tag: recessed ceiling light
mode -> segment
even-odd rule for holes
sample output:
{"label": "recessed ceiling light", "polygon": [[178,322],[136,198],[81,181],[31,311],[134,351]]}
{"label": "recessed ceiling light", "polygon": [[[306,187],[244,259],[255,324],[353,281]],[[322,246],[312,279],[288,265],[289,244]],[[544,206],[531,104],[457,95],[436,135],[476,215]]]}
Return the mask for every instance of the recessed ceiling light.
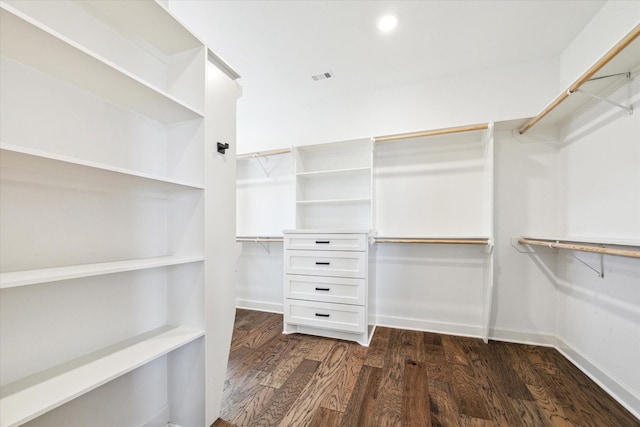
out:
{"label": "recessed ceiling light", "polygon": [[377,25],[380,31],[385,32],[391,32],[397,25],[397,18],[393,15],[385,15],[381,17],[377,20]]}

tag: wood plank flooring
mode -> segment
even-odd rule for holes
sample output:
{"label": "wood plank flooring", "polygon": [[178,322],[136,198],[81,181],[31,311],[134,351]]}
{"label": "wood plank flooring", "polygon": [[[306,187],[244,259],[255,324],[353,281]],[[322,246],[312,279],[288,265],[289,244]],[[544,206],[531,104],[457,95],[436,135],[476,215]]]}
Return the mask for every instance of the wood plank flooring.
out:
{"label": "wood plank flooring", "polygon": [[350,342],[303,335],[282,335],[282,315],[237,309],[220,419],[213,424],[217,427],[248,426],[279,426],[350,427],[370,426],[445,427],[505,426],[562,427],[640,427],[640,422],[554,349],[497,342],[486,344],[477,339],[378,327],[369,349]]}

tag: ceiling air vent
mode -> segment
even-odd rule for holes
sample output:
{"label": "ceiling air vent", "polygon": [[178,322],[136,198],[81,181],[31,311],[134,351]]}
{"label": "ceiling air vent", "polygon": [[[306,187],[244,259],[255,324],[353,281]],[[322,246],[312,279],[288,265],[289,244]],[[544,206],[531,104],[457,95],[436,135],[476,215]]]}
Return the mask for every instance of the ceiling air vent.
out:
{"label": "ceiling air vent", "polygon": [[312,75],[311,77],[313,81],[318,81],[335,77],[333,72],[329,71],[323,73]]}

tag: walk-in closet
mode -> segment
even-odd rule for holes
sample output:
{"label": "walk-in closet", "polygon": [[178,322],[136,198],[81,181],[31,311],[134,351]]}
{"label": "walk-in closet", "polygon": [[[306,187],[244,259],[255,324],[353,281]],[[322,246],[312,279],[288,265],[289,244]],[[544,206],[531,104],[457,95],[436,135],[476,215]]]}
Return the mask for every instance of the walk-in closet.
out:
{"label": "walk-in closet", "polygon": [[640,2],[636,0],[392,1],[0,0],[0,426],[148,427],[335,426],[554,426],[640,427]]}

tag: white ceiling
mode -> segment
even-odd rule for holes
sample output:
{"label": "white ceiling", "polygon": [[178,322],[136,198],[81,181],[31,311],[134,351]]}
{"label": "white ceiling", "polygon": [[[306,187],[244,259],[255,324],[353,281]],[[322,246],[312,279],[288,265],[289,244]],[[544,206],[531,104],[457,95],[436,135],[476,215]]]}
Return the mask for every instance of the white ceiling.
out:
{"label": "white ceiling", "polygon": [[[568,1],[564,0],[492,1],[324,1],[320,0],[258,1],[231,1],[173,0],[168,3],[172,11],[214,51],[228,62],[242,77],[243,95],[240,106],[246,110],[257,111],[286,103],[307,104],[323,99],[415,83],[441,76],[531,61],[560,54],[604,4],[605,0]],[[394,13],[400,22],[394,33],[382,34],[376,28],[376,20],[382,13]],[[335,74],[335,79],[312,82],[311,75],[330,70]]]}

